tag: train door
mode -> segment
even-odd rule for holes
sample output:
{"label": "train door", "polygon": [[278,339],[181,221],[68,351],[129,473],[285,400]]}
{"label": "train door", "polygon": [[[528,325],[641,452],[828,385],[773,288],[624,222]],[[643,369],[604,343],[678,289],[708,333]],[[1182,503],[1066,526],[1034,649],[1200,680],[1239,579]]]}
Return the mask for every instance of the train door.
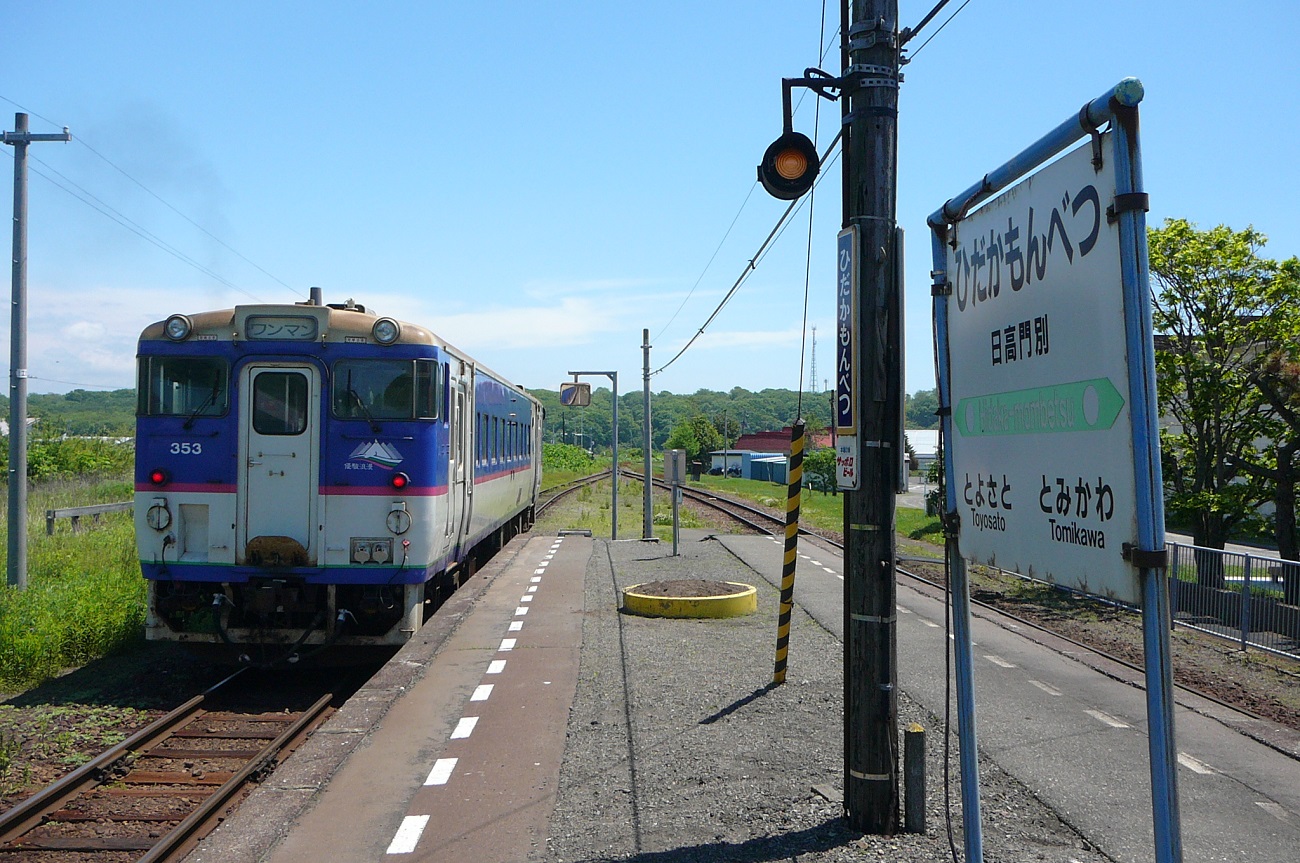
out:
{"label": "train door", "polygon": [[472,461],[474,444],[471,435],[474,420],[468,392],[468,381],[465,362],[452,360],[449,401],[451,411],[448,518],[446,528],[449,547],[458,550],[472,509],[473,481],[469,465]]}
{"label": "train door", "polygon": [[[237,541],[246,562],[280,565],[313,565],[317,557],[315,519],[318,484],[320,385],[319,372],[312,366],[255,364],[243,369],[240,382],[241,446]],[[273,538],[286,537],[301,547],[301,552],[279,539],[262,540],[250,549],[250,543],[260,537]]]}

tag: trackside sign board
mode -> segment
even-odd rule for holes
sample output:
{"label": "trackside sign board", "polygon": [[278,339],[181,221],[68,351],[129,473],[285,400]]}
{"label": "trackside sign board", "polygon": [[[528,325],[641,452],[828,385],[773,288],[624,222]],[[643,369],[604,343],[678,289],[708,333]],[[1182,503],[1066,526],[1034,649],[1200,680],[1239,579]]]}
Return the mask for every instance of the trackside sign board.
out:
{"label": "trackside sign board", "polygon": [[951,393],[953,476],[960,524],[959,550],[968,559],[1134,603],[1141,601],[1137,572],[1122,556],[1122,545],[1136,539],[1134,447],[1130,414],[1119,227],[1106,219],[1117,188],[1110,133],[1104,134],[1100,150],[1108,156],[1097,170],[1090,141],[999,195],[956,223],[947,246],[946,270],[952,293],[947,297]]}

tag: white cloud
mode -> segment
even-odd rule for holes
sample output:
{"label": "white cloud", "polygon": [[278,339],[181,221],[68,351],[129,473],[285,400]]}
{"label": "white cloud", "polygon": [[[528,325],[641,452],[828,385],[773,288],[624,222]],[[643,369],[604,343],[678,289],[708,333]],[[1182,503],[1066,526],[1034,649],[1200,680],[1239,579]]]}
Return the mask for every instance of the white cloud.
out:
{"label": "white cloud", "polygon": [[476,351],[486,349],[545,348],[589,344],[596,336],[620,329],[621,314],[607,305],[584,298],[564,297],[551,304],[493,309],[428,317],[431,328],[455,344],[471,347]]}

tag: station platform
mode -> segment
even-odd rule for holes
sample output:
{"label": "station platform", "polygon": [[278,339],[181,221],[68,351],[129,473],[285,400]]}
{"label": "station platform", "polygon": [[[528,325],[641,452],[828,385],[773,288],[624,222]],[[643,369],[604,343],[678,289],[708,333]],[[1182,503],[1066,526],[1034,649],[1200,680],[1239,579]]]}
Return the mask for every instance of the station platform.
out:
{"label": "station platform", "polygon": [[[191,863],[299,863],[328,861],[642,861],[646,863],[701,861],[930,861],[950,859],[943,804],[943,600],[936,592],[899,586],[899,727],[915,721],[927,728],[927,832],[886,837],[857,834],[843,819],[842,562],[836,549],[802,538],[787,682],[771,687],[783,545],[773,538],[684,531],[678,557],[668,543],[531,535],[518,537],[462,587],[395,658],[186,858]],[[982,692],[981,782],[986,859],[1086,863],[1151,859],[1141,693],[1119,672],[1067,649],[1038,645],[993,620],[976,620]],[[1293,736],[1267,748],[1207,716],[1208,707],[1179,711],[1190,764],[1216,770],[1186,780],[1188,859],[1284,860],[1300,838],[1300,772],[1277,749],[1300,744]],[[759,611],[744,617],[714,620],[646,619],[619,613],[621,590],[635,583],[702,577],[755,585]],[[951,792],[958,849],[961,845],[954,730]]]}

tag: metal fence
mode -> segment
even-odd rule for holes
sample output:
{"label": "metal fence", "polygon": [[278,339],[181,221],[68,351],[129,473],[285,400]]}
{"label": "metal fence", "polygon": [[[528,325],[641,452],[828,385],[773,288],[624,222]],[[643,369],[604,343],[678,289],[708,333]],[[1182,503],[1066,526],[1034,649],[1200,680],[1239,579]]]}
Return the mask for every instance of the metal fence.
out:
{"label": "metal fence", "polygon": [[1171,602],[1175,624],[1187,626],[1239,642],[1243,649],[1251,647],[1300,658],[1300,563],[1264,556],[1168,542],[1170,553],[1169,567]]}
{"label": "metal fence", "polygon": [[69,518],[74,533],[79,532],[81,516],[91,516],[97,525],[101,515],[110,512],[127,511],[133,509],[134,501],[123,502],[58,509],[46,509],[46,525],[47,535],[53,535],[55,530],[55,521],[61,518]]}

